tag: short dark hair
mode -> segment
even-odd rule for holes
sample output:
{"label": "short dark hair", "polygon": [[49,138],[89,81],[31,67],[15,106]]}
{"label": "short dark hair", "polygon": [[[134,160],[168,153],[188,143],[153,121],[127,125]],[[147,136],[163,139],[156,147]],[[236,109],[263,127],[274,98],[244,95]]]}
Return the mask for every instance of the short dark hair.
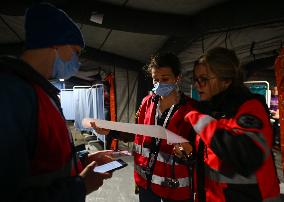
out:
{"label": "short dark hair", "polygon": [[181,66],[179,58],[174,54],[170,52],[167,52],[163,53],[158,53],[152,56],[151,56],[149,64],[146,66],[146,70],[150,75],[153,68],[167,67],[171,68],[175,76],[179,76],[181,72]]}

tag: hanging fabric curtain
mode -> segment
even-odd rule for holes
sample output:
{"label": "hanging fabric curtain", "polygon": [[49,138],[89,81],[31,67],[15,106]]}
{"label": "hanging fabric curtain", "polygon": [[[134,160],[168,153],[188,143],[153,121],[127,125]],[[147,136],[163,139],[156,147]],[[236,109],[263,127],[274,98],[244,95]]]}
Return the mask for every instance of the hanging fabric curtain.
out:
{"label": "hanging fabric curtain", "polygon": [[73,96],[75,111],[75,120],[74,124],[76,128],[80,130],[84,130],[84,128],[81,122],[83,118],[90,117],[90,119],[93,115],[92,98],[90,86],[74,86],[73,89]]}
{"label": "hanging fabric curtain", "polygon": [[92,86],[90,90],[91,90],[91,95],[92,97],[91,102],[92,100],[91,106],[92,104],[93,113],[91,118],[102,119],[100,120],[105,120],[104,109],[104,91],[103,84],[99,84]]}
{"label": "hanging fabric curtain", "polygon": [[102,84],[95,84],[97,85],[89,86],[74,86],[73,89],[73,95],[75,114],[75,122],[74,124],[76,128],[82,131],[83,130],[90,130],[83,127],[82,122],[83,118],[93,118],[105,120],[104,113],[104,104],[103,89],[104,89]]}
{"label": "hanging fabric curtain", "polygon": [[68,120],[75,120],[75,110],[73,96],[73,89],[61,89],[60,93],[60,97],[61,105],[65,119]]}

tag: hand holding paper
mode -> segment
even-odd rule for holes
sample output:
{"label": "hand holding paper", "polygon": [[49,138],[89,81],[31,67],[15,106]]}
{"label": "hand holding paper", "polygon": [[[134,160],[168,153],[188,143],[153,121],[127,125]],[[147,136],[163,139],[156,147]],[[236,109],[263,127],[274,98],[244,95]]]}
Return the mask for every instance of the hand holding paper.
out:
{"label": "hand holding paper", "polygon": [[111,130],[115,130],[134,134],[139,134],[147,136],[159,138],[164,139],[166,139],[168,144],[178,143],[189,142],[186,139],[166,129],[161,126],[151,125],[137,124],[125,123],[109,121],[94,119],[89,118],[85,118],[82,122],[83,126],[87,128],[91,128],[91,123],[94,121],[97,127]]}

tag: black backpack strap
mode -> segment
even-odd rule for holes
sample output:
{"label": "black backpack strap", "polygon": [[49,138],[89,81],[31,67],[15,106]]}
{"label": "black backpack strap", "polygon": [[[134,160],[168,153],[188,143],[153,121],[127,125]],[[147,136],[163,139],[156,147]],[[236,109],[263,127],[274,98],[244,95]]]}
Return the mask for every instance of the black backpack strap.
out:
{"label": "black backpack strap", "polygon": [[198,181],[197,186],[197,193],[198,201],[203,202],[207,201],[206,200],[206,196],[204,186],[205,188],[205,175],[204,150],[206,149],[203,141],[200,138],[197,154],[197,162],[196,166],[197,180]]}

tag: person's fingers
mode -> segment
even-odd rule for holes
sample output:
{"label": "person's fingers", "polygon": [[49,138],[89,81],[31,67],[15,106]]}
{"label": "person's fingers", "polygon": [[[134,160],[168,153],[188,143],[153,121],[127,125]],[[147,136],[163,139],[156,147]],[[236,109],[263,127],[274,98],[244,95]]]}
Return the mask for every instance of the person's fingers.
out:
{"label": "person's fingers", "polygon": [[89,173],[93,171],[94,167],[97,165],[95,161],[93,161],[87,165],[79,175],[84,178],[88,175],[89,175]]}
{"label": "person's fingers", "polygon": [[188,156],[191,156],[192,154],[193,148],[191,144],[187,143],[181,143],[183,144],[179,144],[175,145],[173,150],[175,155],[180,158],[184,158]]}
{"label": "person's fingers", "polygon": [[98,165],[102,165],[113,161],[115,159],[110,156],[106,155],[104,156],[99,158],[95,158],[96,161]]}
{"label": "person's fingers", "polygon": [[190,154],[193,150],[193,148],[191,144],[187,143],[183,143],[179,146],[182,147],[180,149],[185,151],[187,153],[185,154]]}
{"label": "person's fingers", "polygon": [[92,161],[88,166],[88,167],[93,168],[96,166],[96,161]]}
{"label": "person's fingers", "polygon": [[107,129],[101,128],[97,126],[95,122],[90,122],[90,125],[94,128],[97,133],[101,133],[105,131],[107,131]]}
{"label": "person's fingers", "polygon": [[97,133],[101,135],[107,135],[111,132],[110,131],[109,129],[101,128],[100,128],[96,126],[92,126],[96,132]]}
{"label": "person's fingers", "polygon": [[113,150],[104,150],[96,152],[99,153],[107,155],[111,155],[113,152]]}
{"label": "person's fingers", "polygon": [[91,161],[86,167],[87,170],[90,171],[88,170],[93,170],[97,164],[96,161]]}
{"label": "person's fingers", "polygon": [[105,173],[101,173],[103,178],[106,179],[108,179],[112,177],[112,172],[107,172]]}
{"label": "person's fingers", "polygon": [[90,124],[93,128],[97,128],[96,124],[94,123],[96,122],[90,122]]}
{"label": "person's fingers", "polygon": [[177,157],[182,157],[182,153],[180,149],[180,146],[179,145],[175,145],[173,149],[174,153]]}
{"label": "person's fingers", "polygon": [[129,151],[125,150],[121,150],[123,151],[113,151],[111,155],[112,158],[117,158],[125,156],[131,156],[132,155]]}
{"label": "person's fingers", "polygon": [[90,156],[94,156],[96,158],[101,158],[107,155],[110,156],[112,155],[113,151],[114,150],[101,150],[103,151],[99,151],[89,154],[89,158]]}
{"label": "person's fingers", "polygon": [[113,151],[111,150],[102,150],[104,151],[99,151],[92,153],[88,155],[88,162],[96,161],[98,165],[102,165],[103,164],[108,163],[114,160],[114,158],[112,156]]}

